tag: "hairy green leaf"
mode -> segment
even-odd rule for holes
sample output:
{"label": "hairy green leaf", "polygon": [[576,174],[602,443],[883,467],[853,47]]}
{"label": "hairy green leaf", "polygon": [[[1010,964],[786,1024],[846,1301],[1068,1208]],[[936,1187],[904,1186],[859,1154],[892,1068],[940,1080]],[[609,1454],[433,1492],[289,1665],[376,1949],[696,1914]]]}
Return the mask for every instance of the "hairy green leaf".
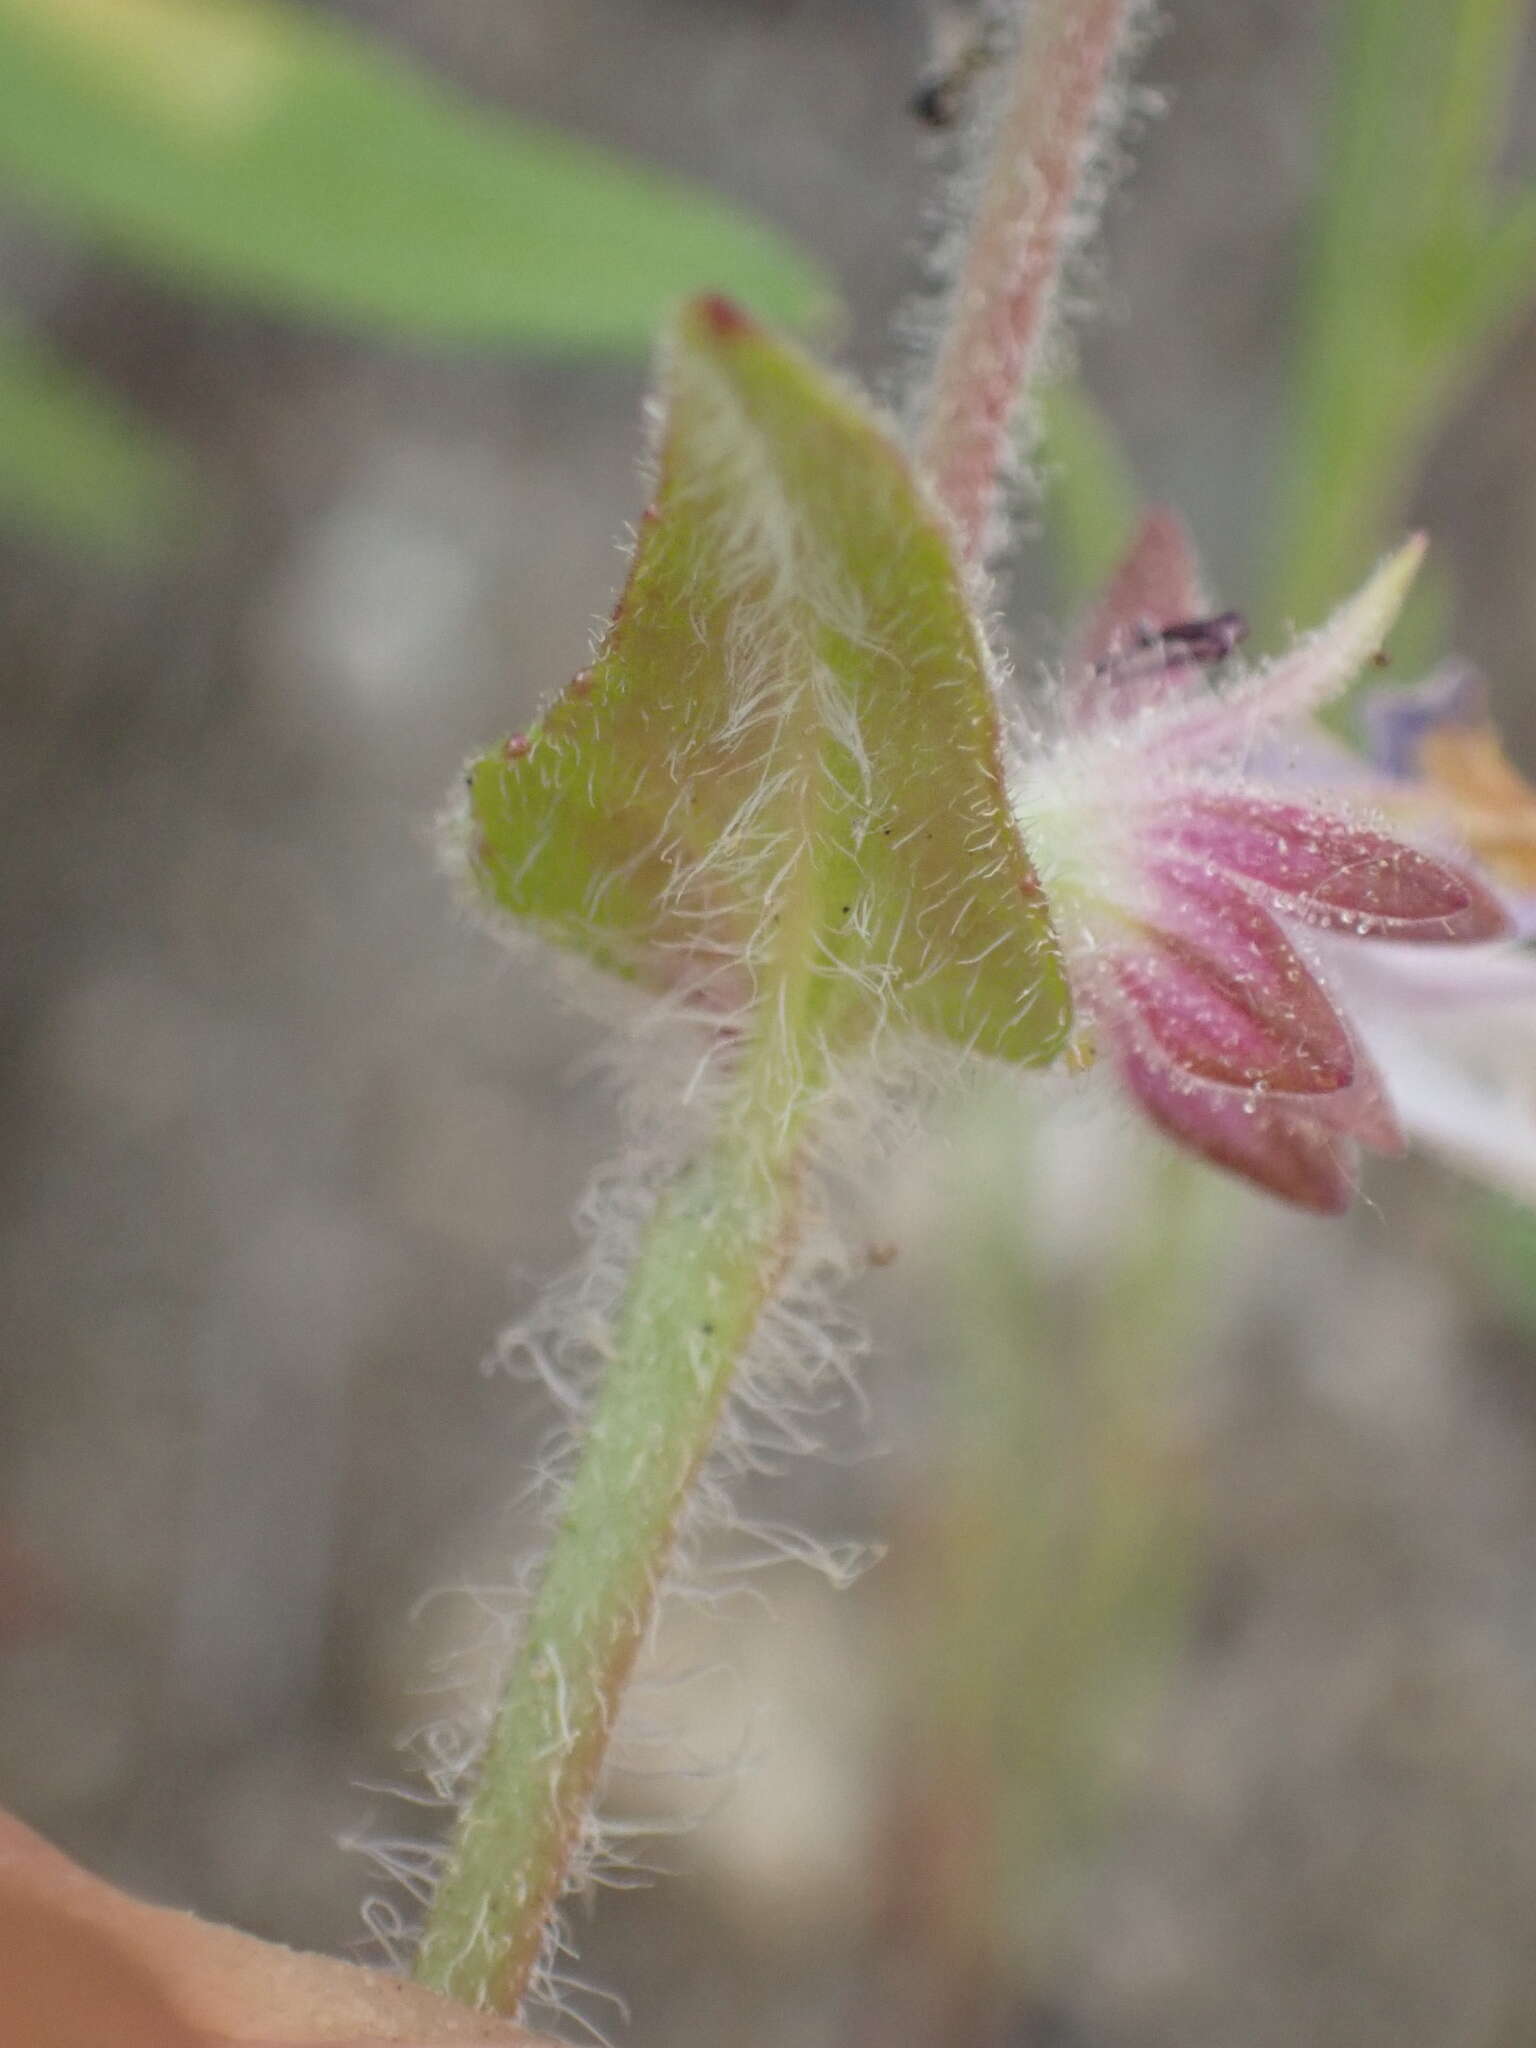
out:
{"label": "hairy green leaf", "polygon": [[423,336],[600,349],[640,347],[680,295],[706,288],[728,289],[790,324],[814,319],[831,301],[810,265],[774,234],[678,180],[627,165],[576,142],[475,106],[351,29],[277,0],[0,0],[0,162],[57,216],[176,279],[314,316]]}
{"label": "hairy green leaf", "polygon": [[809,1026],[831,1045],[856,1043],[893,1021],[1011,1060],[1045,1059],[1061,1044],[1069,1006],[1042,899],[1008,808],[987,658],[946,536],[897,447],[846,391],[721,301],[703,301],[685,314],[666,358],[659,491],[643,525],[629,579],[601,653],[532,730],[476,764],[470,777],[470,861],[492,902],[611,969],[731,1015],[794,989]]}

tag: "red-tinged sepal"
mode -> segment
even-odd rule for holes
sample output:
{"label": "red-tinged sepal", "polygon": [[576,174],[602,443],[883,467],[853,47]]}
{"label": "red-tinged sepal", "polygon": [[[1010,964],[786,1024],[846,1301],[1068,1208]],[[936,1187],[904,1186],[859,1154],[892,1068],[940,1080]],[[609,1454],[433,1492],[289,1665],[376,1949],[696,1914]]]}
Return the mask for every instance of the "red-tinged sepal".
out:
{"label": "red-tinged sepal", "polygon": [[1309,804],[1260,793],[1194,789],[1168,796],[1149,814],[1144,828],[1149,840],[1192,863],[1208,863],[1257,885],[1284,912],[1318,928],[1365,938],[1456,943],[1492,941],[1510,935],[1510,918],[1492,891],[1470,871],[1380,831]]}
{"label": "red-tinged sepal", "polygon": [[1273,917],[1238,881],[1176,860],[1166,860],[1153,872],[1154,909],[1132,943],[1111,941],[1099,971],[1113,1004],[1134,1018],[1139,1033],[1171,1066],[1201,1080],[1237,1088],[1263,1088],[1295,1095],[1324,1094],[1348,1088],[1355,1073],[1353,1036],[1330,996]]}
{"label": "red-tinged sepal", "polygon": [[1304,1105],[1297,1105],[1310,1118],[1354,1140],[1370,1152],[1389,1157],[1403,1156],[1408,1142],[1397,1111],[1377,1065],[1356,1036],[1353,1049],[1354,1075],[1348,1088],[1326,1095],[1306,1097]]}
{"label": "red-tinged sepal", "polygon": [[1118,1046],[1122,1075],[1143,1111],[1168,1136],[1210,1162],[1299,1207],[1324,1215],[1339,1215],[1349,1207],[1358,1183],[1358,1154],[1354,1141],[1296,1106],[1294,1100],[1205,1085],[1143,1053],[1126,1038]]}

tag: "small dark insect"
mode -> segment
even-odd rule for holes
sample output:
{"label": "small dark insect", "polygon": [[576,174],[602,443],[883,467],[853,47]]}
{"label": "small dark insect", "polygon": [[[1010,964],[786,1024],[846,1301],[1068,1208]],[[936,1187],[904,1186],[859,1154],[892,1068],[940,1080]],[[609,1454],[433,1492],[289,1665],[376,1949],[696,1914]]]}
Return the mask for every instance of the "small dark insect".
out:
{"label": "small dark insect", "polygon": [[1146,627],[1138,630],[1129,645],[1116,650],[1095,663],[1095,672],[1117,683],[1135,681],[1152,675],[1191,666],[1214,667],[1229,656],[1247,634],[1247,621],[1237,612],[1228,612],[1210,617],[1175,623],[1160,629]]}
{"label": "small dark insect", "polygon": [[1215,616],[1169,625],[1153,637],[1170,653],[1202,665],[1211,665],[1227,658],[1247,634],[1247,622],[1239,612],[1229,611]]}
{"label": "small dark insect", "polygon": [[947,8],[935,20],[933,38],[934,48],[929,70],[909,102],[911,113],[926,124],[942,130],[953,126],[964,111],[971,87],[994,60],[992,41],[982,24],[967,10]]}

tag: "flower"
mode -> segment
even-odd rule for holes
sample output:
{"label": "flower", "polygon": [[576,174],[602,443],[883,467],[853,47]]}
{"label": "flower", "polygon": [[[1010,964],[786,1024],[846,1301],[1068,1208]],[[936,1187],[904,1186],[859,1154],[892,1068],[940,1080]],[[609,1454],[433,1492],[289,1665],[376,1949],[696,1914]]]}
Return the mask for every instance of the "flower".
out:
{"label": "flower", "polygon": [[1475,946],[1485,953],[1512,928],[1504,903],[1467,864],[1427,843],[1415,845],[1337,786],[1305,787],[1283,749],[1380,648],[1424,551],[1416,539],[1388,560],[1323,629],[1271,664],[1208,688],[1206,670],[1229,654],[1241,631],[1232,615],[1209,619],[1182,530],[1169,514],[1152,514],[1075,652],[1054,742],[1027,750],[1011,781],[1013,807],[1052,911],[1077,1005],[1143,1110],[1172,1138],[1288,1201],[1327,1214],[1344,1210],[1356,1189],[1358,1146],[1395,1153],[1405,1142],[1390,1094],[1347,1002],[1348,958],[1389,940],[1423,950]]}
{"label": "flower", "polygon": [[[1358,1028],[1384,1076],[1405,1128],[1459,1167],[1525,1202],[1536,1202],[1536,952],[1508,946],[1453,952],[1410,946],[1341,949],[1334,967]],[[1369,757],[1351,757],[1350,771],[1383,810],[1433,832],[1453,833],[1501,888],[1521,938],[1536,938],[1536,790],[1509,764],[1488,713],[1482,681],[1465,665],[1452,663],[1417,685],[1370,692],[1363,705]]]}
{"label": "flower", "polygon": [[1477,861],[1514,897],[1517,920],[1525,937],[1536,933],[1536,789],[1509,763],[1489,713],[1485,683],[1468,663],[1449,661],[1418,685],[1368,692],[1363,707],[1369,760],[1383,779],[1378,788],[1386,806],[1450,825]]}

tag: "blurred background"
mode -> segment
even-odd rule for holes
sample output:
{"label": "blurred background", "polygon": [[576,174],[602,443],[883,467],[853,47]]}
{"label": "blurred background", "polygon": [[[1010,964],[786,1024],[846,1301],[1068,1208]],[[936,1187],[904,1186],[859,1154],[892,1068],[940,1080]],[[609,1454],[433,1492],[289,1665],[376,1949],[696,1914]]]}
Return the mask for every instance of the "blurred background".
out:
{"label": "blurred background", "polygon": [[[521,1491],[551,1416],[542,1390],[478,1365],[577,1246],[571,1213],[617,1129],[593,1030],[456,914],[433,862],[431,819],[466,754],[518,725],[581,663],[622,567],[614,544],[638,513],[648,297],[720,280],[792,318],[828,274],[847,303],[841,358],[894,392],[893,320],[922,280],[920,223],[946,150],[907,110],[933,42],[920,0],[336,0],[284,12],[366,35],[462,98],[393,132],[341,73],[296,114],[269,203],[220,152],[267,57],[258,9],[188,37],[180,0],[0,0],[0,703],[0,1115],[0,1801],[114,1880],[291,1943],[369,1955],[408,1901],[355,1848],[435,1824],[377,1787],[412,1785],[411,1730],[490,1681],[500,1587],[538,1538]],[[1010,2043],[1015,2048],[1524,2048],[1536,2032],[1536,1243],[1522,1216],[1426,1161],[1378,1174],[1348,1224],[1314,1223],[1177,1165],[1109,1114],[1050,1112],[1011,1080],[962,1105],[855,1215],[870,1413],[829,1418],[833,1452],[751,1486],[742,1513],[887,1553],[846,1592],[789,1567],[753,1580],[767,1598],[677,1611],[662,1634],[676,1768],[618,1775],[616,1809],[695,1823],[640,1854],[671,1874],[573,1906],[580,1975],[626,1999],[575,1998],[598,2027],[637,2044]],[[1093,264],[1082,378],[1094,406],[1062,439],[1187,514],[1225,601],[1305,623],[1408,514],[1433,528],[1441,575],[1419,633],[1482,664],[1515,759],[1536,770],[1536,252],[1516,237],[1498,306],[1453,333],[1425,393],[1367,454],[1331,446],[1297,374],[1380,249],[1329,185],[1361,133],[1413,154],[1440,72],[1427,23],[1479,16],[1497,47],[1467,176],[1536,171],[1536,112],[1523,7],[1400,5],[1388,42],[1411,61],[1360,81],[1393,11],[1374,0],[1171,0],[1141,72],[1167,112],[1145,110]],[[1050,654],[1092,554],[1114,549],[1078,491],[1075,556],[1046,495],[1010,585],[1016,645]],[[553,157],[453,156],[448,130],[531,119],[614,153],[615,180],[564,198]],[[1358,321],[1337,417],[1369,411],[1380,376]],[[498,297],[499,205],[521,220],[518,176],[542,181]],[[206,191],[158,148],[214,136]],[[626,268],[627,206],[652,207],[659,243]],[[1310,464],[1307,532],[1285,508],[1301,448]],[[639,188],[622,158],[693,183]],[[357,273],[327,269],[327,219]]]}

